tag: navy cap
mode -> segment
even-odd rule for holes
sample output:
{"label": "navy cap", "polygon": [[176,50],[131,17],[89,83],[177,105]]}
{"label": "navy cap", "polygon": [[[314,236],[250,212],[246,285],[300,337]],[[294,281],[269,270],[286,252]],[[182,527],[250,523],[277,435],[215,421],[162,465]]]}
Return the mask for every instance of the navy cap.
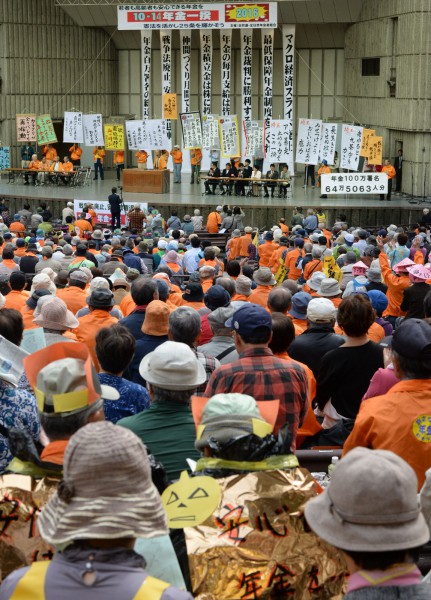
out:
{"label": "navy cap", "polygon": [[255,332],[257,328],[264,327],[271,331],[272,331],[272,321],[270,313],[266,309],[259,305],[247,303],[236,311],[231,318],[225,322],[225,326],[234,329],[240,336],[251,336]]}
{"label": "navy cap", "polygon": [[265,240],[270,241],[272,241],[274,238],[273,233],[272,231],[268,231],[265,235]]}
{"label": "navy cap", "polygon": [[22,238],[18,238],[16,241],[16,246],[19,247],[24,247],[25,245],[25,240]]}
{"label": "navy cap", "polygon": [[367,294],[372,306],[376,311],[379,316],[387,308],[388,304],[388,299],[386,295],[382,292],[378,290],[368,290]]}
{"label": "navy cap", "polygon": [[404,320],[401,324],[395,331],[392,337],[391,347],[396,352],[405,358],[414,359],[431,359],[431,326],[426,322],[421,319],[413,319]]}
{"label": "navy cap", "polygon": [[226,289],[219,285],[214,285],[208,289],[204,296],[204,303],[210,310],[214,310],[221,307],[225,307],[229,305],[231,300],[230,296]]}
{"label": "navy cap", "polygon": [[35,237],[31,237],[28,241],[28,244],[37,244],[37,239]]}
{"label": "navy cap", "polygon": [[295,231],[296,235],[305,236],[306,236],[307,233],[305,229],[302,228]]}
{"label": "navy cap", "polygon": [[6,241],[6,239],[10,239],[12,238],[12,234],[8,232],[7,232],[3,234],[3,237]]}
{"label": "navy cap", "polygon": [[295,318],[305,320],[307,317],[307,308],[309,303],[312,299],[311,295],[305,292],[297,292],[292,298],[292,306],[288,313]]}

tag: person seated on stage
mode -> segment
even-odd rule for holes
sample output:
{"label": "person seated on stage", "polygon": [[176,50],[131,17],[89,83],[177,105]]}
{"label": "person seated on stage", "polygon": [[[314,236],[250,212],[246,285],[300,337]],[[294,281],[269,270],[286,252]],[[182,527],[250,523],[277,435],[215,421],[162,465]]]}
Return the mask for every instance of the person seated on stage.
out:
{"label": "person seated on stage", "polygon": [[[270,169],[266,174],[266,179],[277,180],[279,177],[279,173],[276,169],[275,171],[275,166],[276,165],[272,164],[270,165]],[[264,196],[269,198],[268,189],[269,187],[271,190],[271,196],[273,199],[274,195],[274,191],[276,187],[277,184],[274,182],[265,182],[264,187],[265,192]]]}
{"label": "person seated on stage", "polygon": [[280,174],[278,178],[282,180],[283,181],[279,183],[279,197],[284,196],[282,197],[286,198],[288,189],[289,190],[291,190],[291,178],[290,174],[288,170],[288,166],[284,165]]}
{"label": "person seated on stage", "polygon": [[[220,170],[217,166],[217,162],[212,162],[210,168],[208,172],[208,176],[211,179],[206,179],[204,183],[205,189],[205,194],[215,194],[215,191],[218,184],[218,178],[220,178]],[[212,192],[210,189],[211,186]]]}
{"label": "person seated on stage", "polygon": [[50,171],[52,173],[49,177],[49,181],[52,183],[58,183],[58,181],[60,174],[62,170],[62,164],[60,161],[58,156],[56,156],[54,161],[51,166]]}
{"label": "person seated on stage", "polygon": [[164,150],[162,150],[158,161],[158,168],[159,170],[163,170],[167,169],[168,159],[169,159],[169,155],[168,151]]}
{"label": "person seated on stage", "polygon": [[74,166],[80,166],[81,164],[80,159],[81,161],[82,152],[83,152],[81,148],[80,148],[78,144],[73,144],[69,149],[71,160]]}
{"label": "person seated on stage", "polygon": [[[36,185],[36,181],[39,169],[40,169],[40,164],[41,164],[36,154],[32,154],[32,159],[29,164],[29,171],[31,172],[32,180],[33,185]],[[25,181],[24,185],[28,185],[29,183],[29,173],[25,173]]]}
{"label": "person seated on stage", "polygon": [[[246,159],[244,162],[244,165],[242,169],[242,179],[246,180],[250,179],[253,171],[250,160]],[[243,181],[241,182],[237,182],[237,194],[243,196],[245,196],[245,187],[249,185],[249,181]]]}
{"label": "person seated on stage", "polygon": [[[262,175],[260,170],[259,170],[257,165],[255,164],[253,167],[252,173],[250,177],[250,179],[255,180],[260,180]],[[258,196],[259,194],[259,184],[257,183],[253,183],[252,188],[253,197],[254,196]]]}
{"label": "person seated on stage", "polygon": [[[233,166],[230,162],[228,162],[225,169],[223,169],[222,174],[222,178],[228,179],[231,178],[235,178],[238,176],[238,172],[237,168]],[[223,181],[219,184],[222,191],[222,195],[226,194],[225,186],[227,189],[227,195],[232,195],[232,190],[234,183],[234,181],[229,182]]]}
{"label": "person seated on stage", "polygon": [[[235,195],[240,195],[245,195],[245,192],[242,194],[242,190],[243,192],[244,190],[245,183],[242,181],[236,181],[235,184]],[[238,173],[237,177],[241,179],[242,180],[244,176],[243,173],[244,169],[244,165],[241,161],[238,165]]]}
{"label": "person seated on stage", "polygon": [[138,160],[138,168],[142,169],[146,169],[147,168],[147,164],[148,154],[145,150],[138,150],[135,154],[135,155]]}
{"label": "person seated on stage", "polygon": [[73,170],[74,166],[72,162],[68,159],[70,158],[66,156],[64,158],[64,163],[63,161],[61,170],[62,176],[61,174],[60,178],[63,182],[63,183],[67,185],[71,180],[71,174]]}
{"label": "person seated on stage", "polygon": [[39,170],[37,177],[37,181],[39,185],[44,185],[47,181],[48,177],[48,173],[50,169],[50,161],[47,160],[45,156],[44,156],[41,161],[40,163]]}

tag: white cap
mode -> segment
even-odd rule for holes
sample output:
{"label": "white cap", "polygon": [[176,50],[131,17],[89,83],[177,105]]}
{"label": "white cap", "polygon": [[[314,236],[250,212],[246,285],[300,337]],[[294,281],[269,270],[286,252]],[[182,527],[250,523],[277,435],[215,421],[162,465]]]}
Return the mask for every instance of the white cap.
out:
{"label": "white cap", "polygon": [[307,307],[307,318],[311,321],[315,323],[328,323],[335,319],[336,315],[336,309],[332,301],[326,298],[313,298],[309,303]]}

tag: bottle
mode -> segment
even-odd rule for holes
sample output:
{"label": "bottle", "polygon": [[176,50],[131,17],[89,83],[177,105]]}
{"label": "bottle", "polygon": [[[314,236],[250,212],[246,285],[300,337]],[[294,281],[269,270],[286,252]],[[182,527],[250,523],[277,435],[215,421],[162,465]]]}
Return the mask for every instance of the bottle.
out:
{"label": "bottle", "polygon": [[331,460],[331,464],[328,467],[328,476],[331,477],[333,472],[337,465],[339,460],[339,457],[335,456],[333,456]]}

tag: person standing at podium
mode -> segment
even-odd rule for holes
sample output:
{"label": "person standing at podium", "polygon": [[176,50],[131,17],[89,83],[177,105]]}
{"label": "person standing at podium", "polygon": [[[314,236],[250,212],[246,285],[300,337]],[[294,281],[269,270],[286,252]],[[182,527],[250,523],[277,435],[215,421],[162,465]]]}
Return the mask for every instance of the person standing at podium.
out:
{"label": "person standing at podium", "polygon": [[109,195],[108,200],[109,205],[111,213],[111,226],[112,230],[121,228],[121,206],[122,202],[120,197],[117,193],[117,188],[113,186],[111,195]]}
{"label": "person standing at podium", "polygon": [[181,183],[181,174],[183,158],[182,152],[179,145],[175,145],[170,153],[173,159],[173,163],[174,183]]}

